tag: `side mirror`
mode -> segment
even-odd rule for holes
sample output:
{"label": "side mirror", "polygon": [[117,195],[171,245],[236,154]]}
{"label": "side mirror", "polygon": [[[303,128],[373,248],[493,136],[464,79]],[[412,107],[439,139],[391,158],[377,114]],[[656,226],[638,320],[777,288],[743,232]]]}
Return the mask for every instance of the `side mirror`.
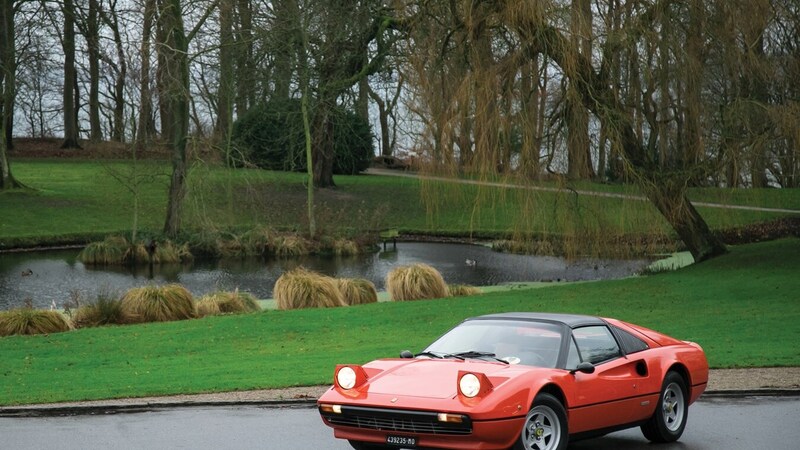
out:
{"label": "side mirror", "polygon": [[574,375],[575,373],[579,372],[583,373],[590,374],[594,373],[595,369],[595,367],[592,363],[588,362],[583,362],[579,364],[578,364],[576,368],[570,371],[570,373]]}
{"label": "side mirror", "polygon": [[407,359],[413,359],[414,357],[413,353],[408,350],[404,350],[400,352],[400,358]]}

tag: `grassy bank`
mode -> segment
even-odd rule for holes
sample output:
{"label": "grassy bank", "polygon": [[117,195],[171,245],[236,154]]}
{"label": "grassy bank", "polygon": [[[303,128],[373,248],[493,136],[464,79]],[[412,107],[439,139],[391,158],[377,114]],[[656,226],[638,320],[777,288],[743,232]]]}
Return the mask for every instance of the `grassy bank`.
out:
{"label": "grassy bank", "polygon": [[[648,202],[576,195],[570,188],[639,195],[634,187],[583,183],[572,187],[544,182],[542,186],[564,188],[558,193],[436,182],[384,176],[336,176],[337,189],[317,191],[317,225],[323,233],[335,233],[347,230],[397,228],[405,232],[444,235],[499,235],[518,233],[580,234],[583,241],[630,233],[671,234],[669,227]],[[1,193],[0,248],[91,239],[131,229],[133,220],[132,164],[124,161],[100,161],[21,159],[13,161],[15,176],[31,189]],[[266,226],[278,229],[305,229],[306,217],[304,175],[256,170],[230,170],[214,166],[195,165],[191,171],[183,221],[185,230],[244,228]],[[164,161],[140,161],[136,166],[140,229],[155,234],[162,228],[170,166]],[[800,209],[800,193],[796,190],[740,190],[702,189],[691,191],[692,200],[764,207]],[[773,219],[780,216],[774,213],[700,207],[712,228],[722,229]]]}
{"label": "grassy bank", "polygon": [[733,248],[729,255],[676,271],[637,278],[491,293],[473,297],[441,300],[376,304],[334,309],[264,312],[252,315],[217,317],[180,322],[88,329],[46,336],[0,338],[0,405],[279,387],[328,383],[335,363],[362,363],[374,358],[397,355],[403,349],[418,350],[465,317],[487,313],[520,310],[582,313],[613,316],[703,344],[712,367],[800,366],[800,354],[795,343],[800,342],[800,239],[786,239]]}

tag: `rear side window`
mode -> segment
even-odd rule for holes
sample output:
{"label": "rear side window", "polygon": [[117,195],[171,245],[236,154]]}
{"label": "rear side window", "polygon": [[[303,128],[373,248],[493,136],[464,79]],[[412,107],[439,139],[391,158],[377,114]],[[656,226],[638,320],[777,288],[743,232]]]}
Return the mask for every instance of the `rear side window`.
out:
{"label": "rear side window", "polygon": [[582,361],[591,363],[595,365],[621,356],[620,349],[614,337],[606,326],[588,326],[574,329],[573,333]]}
{"label": "rear side window", "polygon": [[618,327],[614,326],[614,330],[620,340],[621,345],[626,354],[630,354],[642,351],[647,349],[650,347],[644,341],[632,334]]}

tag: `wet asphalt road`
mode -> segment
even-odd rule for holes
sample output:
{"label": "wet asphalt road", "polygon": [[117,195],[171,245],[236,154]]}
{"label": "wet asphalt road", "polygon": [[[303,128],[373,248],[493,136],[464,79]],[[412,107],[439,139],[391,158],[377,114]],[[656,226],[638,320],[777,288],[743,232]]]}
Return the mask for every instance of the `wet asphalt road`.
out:
{"label": "wet asphalt road", "polygon": [[[113,449],[266,449],[273,450],[350,449],[346,442],[334,439],[331,430],[322,424],[315,409],[309,407],[265,408],[243,406],[239,407],[201,407],[154,410],[144,412],[60,417],[18,418],[0,417],[0,449]],[[638,428],[610,434],[605,437],[574,443],[570,450],[630,450],[634,449],[685,450],[737,450],[742,449],[797,450],[800,437],[800,397],[751,397],[730,399],[713,398],[702,400],[690,408],[688,426],[679,443],[653,446],[643,438]]]}

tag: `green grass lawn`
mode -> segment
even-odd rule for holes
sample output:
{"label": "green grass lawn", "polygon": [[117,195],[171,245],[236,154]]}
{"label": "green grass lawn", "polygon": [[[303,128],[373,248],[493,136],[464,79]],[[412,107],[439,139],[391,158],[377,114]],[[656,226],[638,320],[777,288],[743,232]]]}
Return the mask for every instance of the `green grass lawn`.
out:
{"label": "green grass lawn", "polygon": [[800,366],[800,239],[795,238],[735,247],[729,255],[676,271],[627,279],[495,292],[474,297],[298,311],[267,311],[251,315],[216,317],[180,322],[87,329],[45,336],[0,338],[0,401],[1,405],[284,387],[329,383],[335,363],[362,363],[378,357],[395,356],[403,349],[418,350],[465,317],[501,311],[544,311],[594,314],[619,318],[702,344],[712,367]]}
{"label": "green grass lawn", "polygon": [[[323,233],[359,232],[368,229],[396,228],[404,232],[467,235],[471,233],[491,236],[518,233],[576,234],[587,240],[630,233],[653,234],[672,234],[669,226],[648,202],[577,195],[570,188],[637,195],[636,189],[630,186],[583,183],[564,187],[559,193],[469,185],[376,175],[335,176],[337,189],[316,191],[316,223]],[[133,165],[126,161],[20,159],[13,161],[14,175],[30,189],[0,193],[0,248],[23,245],[55,243],[99,238],[111,233],[124,232],[132,228],[134,197],[129,187]],[[257,226],[304,230],[307,222],[305,176],[301,174],[245,169],[231,170],[215,166],[196,164],[191,171],[182,224],[186,230],[245,228]],[[170,170],[169,162],[146,160],[135,165],[139,180],[139,229],[149,233],[158,233],[163,227]],[[716,189],[697,189],[690,192],[694,200],[742,205],[800,209],[800,191],[795,189],[734,190]],[[701,211],[713,229],[727,228],[778,218],[780,214],[701,207]],[[547,187],[560,187],[554,183],[541,183]]]}

